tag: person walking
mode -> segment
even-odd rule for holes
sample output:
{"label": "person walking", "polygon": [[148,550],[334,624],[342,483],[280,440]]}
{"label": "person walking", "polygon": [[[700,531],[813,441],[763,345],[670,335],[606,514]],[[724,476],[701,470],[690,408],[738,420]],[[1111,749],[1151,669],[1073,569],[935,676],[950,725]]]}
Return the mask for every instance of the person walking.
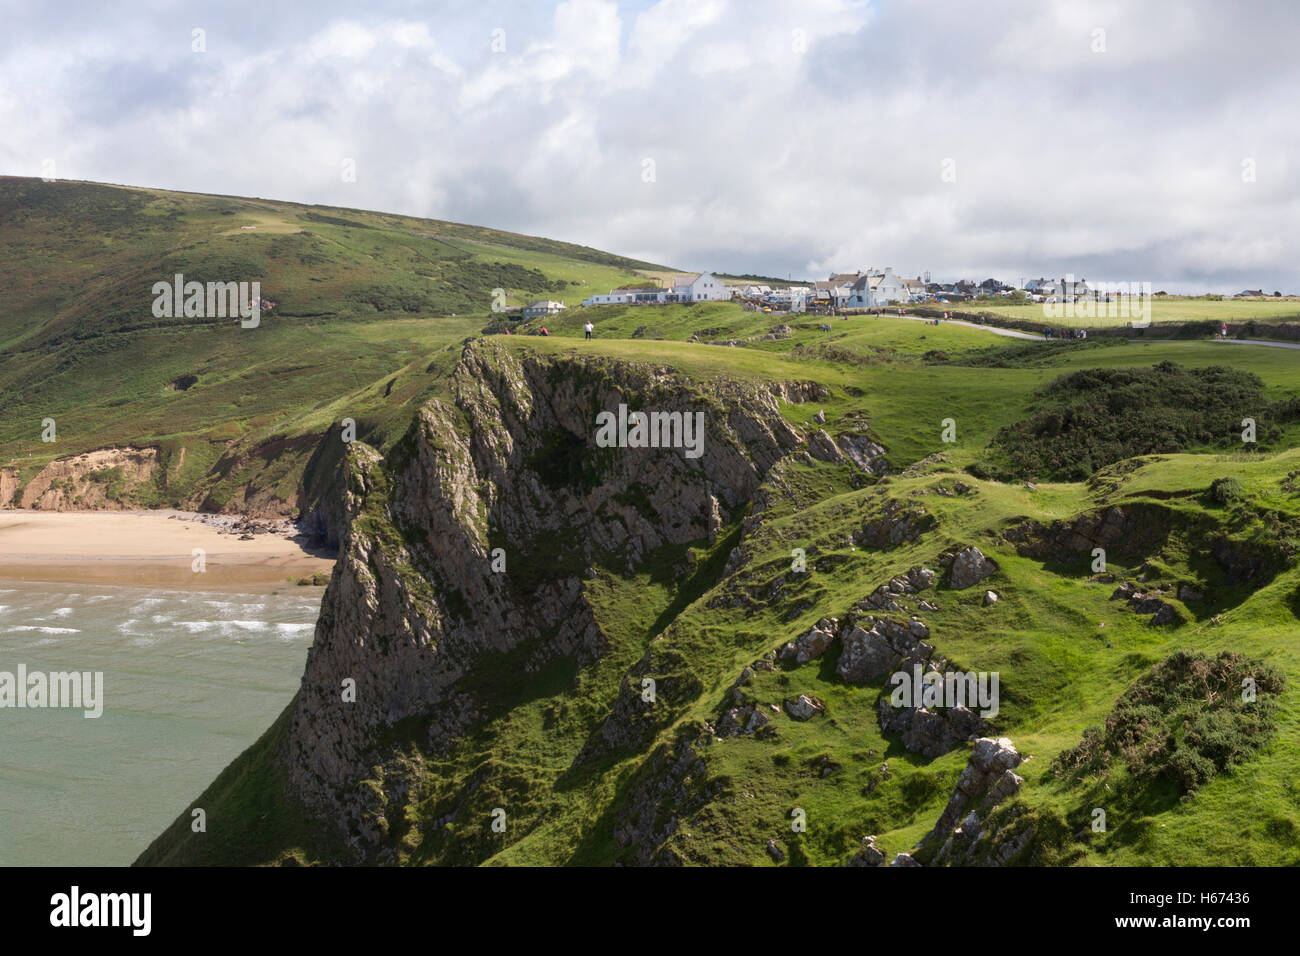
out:
{"label": "person walking", "polygon": [[592,322],[589,319],[584,325],[585,340],[591,340],[593,336],[594,326]]}

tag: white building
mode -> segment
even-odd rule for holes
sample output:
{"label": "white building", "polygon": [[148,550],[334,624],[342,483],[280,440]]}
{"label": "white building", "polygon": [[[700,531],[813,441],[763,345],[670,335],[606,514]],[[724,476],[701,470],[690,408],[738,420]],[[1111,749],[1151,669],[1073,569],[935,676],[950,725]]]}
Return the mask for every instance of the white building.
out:
{"label": "white building", "polygon": [[877,283],[873,291],[878,304],[889,304],[904,303],[909,300],[909,292],[902,278],[894,274],[892,268],[886,267],[883,273],[879,275]]}
{"label": "white building", "polygon": [[707,272],[699,275],[675,276],[670,294],[673,298],[668,301],[690,302],[709,301],[725,301],[730,299],[730,294],[723,282],[712,274]]}
{"label": "white building", "polygon": [[583,306],[621,304],[626,304],[630,301],[625,291],[615,290],[608,294],[594,294],[581,302]]}
{"label": "white building", "polygon": [[533,302],[522,310],[524,319],[528,319],[555,314],[561,311],[565,310],[566,306],[561,302],[549,300],[539,300]]}

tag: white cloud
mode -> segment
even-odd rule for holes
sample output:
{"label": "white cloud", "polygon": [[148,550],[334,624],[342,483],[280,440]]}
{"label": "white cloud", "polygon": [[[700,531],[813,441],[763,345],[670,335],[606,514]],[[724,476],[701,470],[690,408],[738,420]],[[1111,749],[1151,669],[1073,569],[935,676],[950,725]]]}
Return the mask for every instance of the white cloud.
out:
{"label": "white cloud", "polygon": [[[1288,3],[1259,0],[1227,24],[1209,0],[1143,3],[1015,0],[874,5],[854,0],[702,0],[451,3],[424,18],[407,2],[266,4],[237,0],[206,19],[208,54],[190,52],[190,19],[163,2],[117,12],[89,2],[74,16],[53,17],[40,5],[13,8],[0,44],[0,171],[32,175],[52,156],[64,176],[365,207],[450,218],[574,241],[677,266],[780,274],[892,265],[911,274],[1034,276],[1072,271],[1092,278],[1155,279],[1229,291],[1242,286],[1295,289],[1298,130],[1292,119],[1300,17]],[[357,183],[341,182],[342,158],[357,160]],[[1241,163],[1254,160],[1257,181],[1242,183]],[[656,182],[641,180],[645,158],[655,160]],[[939,175],[947,158],[956,160],[954,183]],[[1104,30],[1104,52],[1092,52],[1098,29]]]}

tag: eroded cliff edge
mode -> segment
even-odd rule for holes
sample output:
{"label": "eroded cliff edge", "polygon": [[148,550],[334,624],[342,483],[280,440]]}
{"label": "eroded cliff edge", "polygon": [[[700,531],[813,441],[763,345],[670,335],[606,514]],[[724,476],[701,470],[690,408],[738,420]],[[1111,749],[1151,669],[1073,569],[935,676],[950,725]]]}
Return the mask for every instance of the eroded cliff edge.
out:
{"label": "eroded cliff edge", "polygon": [[[778,402],[802,403],[825,394],[820,384],[694,383],[666,368],[575,357],[541,357],[477,341],[467,346],[449,382],[448,396],[425,404],[386,459],[359,441],[346,451],[339,560],[326,593],[304,676],[279,754],[295,795],[319,818],[336,822],[356,859],[388,859],[388,813],[398,811],[414,781],[383,741],[394,727],[415,728],[422,747],[437,751],[490,713],[494,703],[482,690],[501,669],[533,675],[562,657],[582,668],[606,652],[607,642],[585,588],[595,566],[628,573],[659,548],[715,537],[741,517],[774,464],[795,453],[883,468],[883,450],[864,436],[841,436],[838,445],[819,430],[794,428],[780,415]],[[677,449],[597,448],[594,438],[596,415],[624,404],[634,409],[703,414],[705,455],[691,459]]]}

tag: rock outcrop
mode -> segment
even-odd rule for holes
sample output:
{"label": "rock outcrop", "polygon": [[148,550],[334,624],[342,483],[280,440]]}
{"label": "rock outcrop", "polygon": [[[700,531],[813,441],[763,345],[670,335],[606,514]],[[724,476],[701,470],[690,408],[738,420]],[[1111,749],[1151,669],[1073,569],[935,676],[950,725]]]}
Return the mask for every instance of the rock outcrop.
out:
{"label": "rock outcrop", "polygon": [[878,515],[864,520],[859,531],[854,534],[854,541],[856,545],[881,550],[887,550],[916,541],[936,524],[935,518],[919,505],[909,505],[894,499],[884,501]]}
{"label": "rock outcrop", "polygon": [[956,553],[952,559],[948,575],[948,586],[954,590],[963,590],[973,586],[998,571],[998,565],[983,554],[978,547],[970,546]]}
{"label": "rock outcrop", "polygon": [[[911,855],[927,865],[964,865],[974,862],[978,855],[976,845],[983,838],[986,850],[994,833],[981,827],[981,823],[998,804],[1019,792],[1024,780],[1012,771],[1024,760],[1009,738],[985,738],[975,740],[971,753],[946,806],[932,830],[913,849]],[[995,865],[1006,864],[1025,847],[1014,843],[999,846],[994,858],[980,861]]]}
{"label": "rock outcrop", "polygon": [[[360,858],[374,857],[383,839],[382,804],[409,782],[387,773],[380,788],[358,786],[386,756],[374,743],[384,729],[418,717],[418,745],[436,752],[481,719],[493,706],[476,674],[491,666],[535,674],[560,657],[584,666],[604,653],[606,642],[586,596],[586,572],[594,562],[633,569],[658,548],[716,536],[722,522],[733,520],[777,461],[804,448],[804,435],[783,422],[777,402],[804,397],[799,387],[685,383],[667,369],[573,358],[522,357],[488,342],[468,344],[450,381],[450,398],[426,403],[386,461],[359,441],[346,448],[340,507],[340,555],[325,597],[283,754],[292,789],[310,808],[345,824],[346,837]],[[704,414],[704,455],[691,459],[675,448],[599,448],[594,441],[596,414],[624,404],[634,409]],[[635,674],[629,674],[605,729],[586,754],[644,741],[653,721]],[[665,710],[692,691],[666,677],[660,683],[658,700]]]}
{"label": "rock outcrop", "polygon": [[146,500],[153,497],[143,490],[153,482],[159,469],[158,450],[153,447],[124,447],[99,449],[51,461],[19,490],[18,471],[7,469],[0,476],[0,507],[10,506],[51,511],[99,509],[118,510],[136,507],[135,499],[143,493]]}
{"label": "rock outcrop", "polygon": [[899,734],[905,749],[934,758],[949,752],[987,729],[987,724],[978,714],[966,707],[959,705],[933,711],[923,707],[894,707],[888,698],[882,698],[878,704],[880,724],[884,731]]}
{"label": "rock outcrop", "polygon": [[847,629],[841,637],[842,647],[835,671],[843,679],[851,683],[868,683],[900,670],[910,668],[913,663],[929,661],[935,648],[922,639],[929,636],[928,627],[917,617],[905,623],[886,618],[869,618]]}

